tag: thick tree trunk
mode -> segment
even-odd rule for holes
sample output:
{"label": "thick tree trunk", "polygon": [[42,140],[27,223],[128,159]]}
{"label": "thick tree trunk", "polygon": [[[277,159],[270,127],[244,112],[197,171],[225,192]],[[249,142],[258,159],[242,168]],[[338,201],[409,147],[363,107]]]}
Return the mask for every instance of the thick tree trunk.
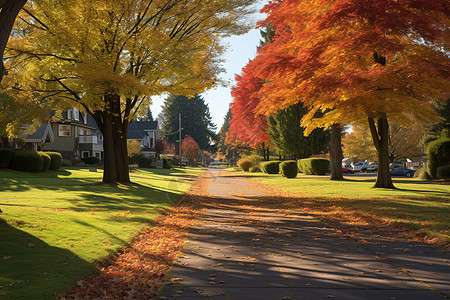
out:
{"label": "thick tree trunk", "polygon": [[387,118],[386,114],[383,114],[377,118],[377,125],[373,117],[368,117],[369,126],[374,144],[377,151],[378,157],[378,168],[377,179],[374,188],[395,188],[392,181],[389,168],[389,154],[388,150],[389,140],[389,127]]}
{"label": "thick tree trunk", "polygon": [[101,111],[94,113],[93,117],[96,121],[99,128],[103,135],[104,161],[104,167],[103,182],[115,184],[118,183],[130,183],[128,163],[127,142],[127,134],[128,120],[125,118],[122,119],[120,111],[120,96],[112,94],[110,95],[105,95],[105,103],[107,103],[107,111]]}
{"label": "thick tree trunk", "polygon": [[3,63],[3,56],[6,45],[17,15],[21,9],[25,4],[28,0],[0,0],[0,9],[1,7],[0,16],[0,83],[2,79],[6,72]]}
{"label": "thick tree trunk", "polygon": [[342,147],[342,124],[333,124],[331,127],[331,133],[329,145],[330,152],[331,174],[330,180],[343,180],[342,165],[343,154]]}

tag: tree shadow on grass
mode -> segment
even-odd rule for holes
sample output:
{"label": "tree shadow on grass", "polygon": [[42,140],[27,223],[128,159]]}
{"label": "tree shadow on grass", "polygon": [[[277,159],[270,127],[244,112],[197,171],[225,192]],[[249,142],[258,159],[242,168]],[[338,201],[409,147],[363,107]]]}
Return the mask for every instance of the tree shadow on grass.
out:
{"label": "tree shadow on grass", "polygon": [[63,249],[51,246],[35,237],[17,228],[12,227],[0,218],[0,294],[6,293],[5,299],[53,299],[55,295],[73,286],[77,278],[91,274],[97,270],[93,263],[89,263],[80,258],[67,249]]}

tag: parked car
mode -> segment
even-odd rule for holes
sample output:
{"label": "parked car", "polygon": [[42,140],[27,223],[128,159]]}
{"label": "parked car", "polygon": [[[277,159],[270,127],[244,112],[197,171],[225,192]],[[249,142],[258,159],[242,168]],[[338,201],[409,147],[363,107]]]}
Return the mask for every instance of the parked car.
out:
{"label": "parked car", "polygon": [[395,161],[390,164],[390,169],[393,169],[404,168],[404,163],[400,161]]}
{"label": "parked car", "polygon": [[351,169],[343,167],[342,170],[343,174],[352,174],[355,172]]}
{"label": "parked car", "polygon": [[390,172],[391,176],[401,176],[412,177],[414,175],[415,171],[416,170],[402,168],[398,168],[396,169],[392,169]]}
{"label": "parked car", "polygon": [[353,171],[356,172],[363,172],[367,171],[367,166],[370,164],[366,162],[359,162],[357,163],[353,166]]}
{"label": "parked car", "polygon": [[377,172],[378,168],[378,162],[375,162],[371,163],[367,166],[366,171],[369,172]]}

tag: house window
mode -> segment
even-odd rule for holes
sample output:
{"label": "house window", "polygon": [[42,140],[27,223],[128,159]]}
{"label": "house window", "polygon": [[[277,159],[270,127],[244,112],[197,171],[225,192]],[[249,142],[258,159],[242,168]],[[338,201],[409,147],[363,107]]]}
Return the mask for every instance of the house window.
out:
{"label": "house window", "polygon": [[97,158],[100,158],[100,153],[98,152],[96,152],[95,155]]}
{"label": "house window", "polygon": [[80,120],[79,115],[79,110],[75,108],[73,108],[73,116],[74,120],[80,121],[78,120]]}
{"label": "house window", "polygon": [[89,151],[82,151],[82,157],[85,158],[89,157],[90,153]]}
{"label": "house window", "polygon": [[69,109],[67,112],[67,119],[72,119],[72,109]]}
{"label": "house window", "polygon": [[71,126],[69,125],[59,125],[58,128],[58,136],[71,136]]}
{"label": "house window", "polygon": [[103,141],[103,136],[104,135],[100,134],[98,136],[98,141]]}
{"label": "house window", "polygon": [[85,112],[82,113],[83,117],[83,121],[86,125],[88,123],[87,120],[87,113]]}

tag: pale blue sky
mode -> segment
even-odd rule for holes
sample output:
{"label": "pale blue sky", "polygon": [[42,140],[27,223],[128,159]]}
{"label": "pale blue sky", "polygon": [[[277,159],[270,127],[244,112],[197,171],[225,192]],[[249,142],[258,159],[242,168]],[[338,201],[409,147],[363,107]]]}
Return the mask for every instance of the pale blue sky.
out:
{"label": "pale blue sky", "polygon": [[[234,84],[234,76],[241,73],[241,69],[248,63],[249,59],[253,59],[256,54],[256,49],[261,38],[259,30],[254,29],[244,35],[231,37],[223,41],[229,45],[228,51],[222,56],[225,60],[223,66],[226,71],[221,77],[224,81],[230,81],[230,84],[226,87],[219,87],[213,90],[210,90],[202,94],[202,95],[209,107],[213,121],[217,126],[217,131],[219,130],[223,123],[224,116],[228,110],[229,105],[232,100],[230,93],[230,89]],[[153,97],[153,103],[151,106],[152,113],[155,118],[161,111],[161,107],[164,102],[164,97]],[[263,14],[256,14],[252,19],[253,27],[256,26],[256,21],[263,18]],[[261,8],[266,1],[261,1],[260,9]]]}

